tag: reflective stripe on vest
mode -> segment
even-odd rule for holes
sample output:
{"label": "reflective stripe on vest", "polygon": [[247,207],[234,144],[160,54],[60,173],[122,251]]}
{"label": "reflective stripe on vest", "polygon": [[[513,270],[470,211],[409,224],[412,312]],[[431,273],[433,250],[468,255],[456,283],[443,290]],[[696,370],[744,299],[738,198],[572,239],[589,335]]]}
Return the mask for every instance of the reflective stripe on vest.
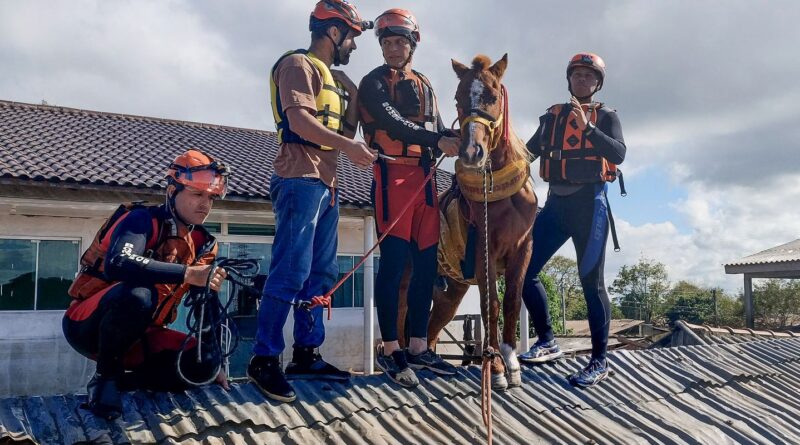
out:
{"label": "reflective stripe on vest", "polygon": [[[549,182],[576,183],[613,182],[617,177],[617,166],[603,157],[598,155],[591,142],[579,128],[575,117],[571,114],[572,106],[568,104],[557,104],[548,109],[549,119],[542,119],[542,122],[548,122],[549,128],[543,130],[548,134],[541,134],[542,154],[540,165],[540,175],[542,179]],[[584,112],[592,123],[596,124],[602,103],[581,104]]]}
{"label": "reflective stripe on vest", "polygon": [[342,115],[345,111],[347,95],[339,83],[335,81],[328,66],[312,53],[302,49],[290,51],[281,56],[270,71],[270,89],[272,110],[277,132],[278,143],[297,143],[328,151],[334,148],[319,145],[302,138],[291,130],[280,100],[279,90],[274,78],[275,70],[280,63],[287,57],[294,54],[302,54],[315,66],[322,78],[323,86],[320,92],[316,97],[316,118],[325,127],[339,134],[343,134],[344,119]]}
{"label": "reflective stripe on vest", "polygon": [[[403,93],[397,90],[397,85],[403,81],[412,81],[415,85],[418,93],[419,105],[413,113],[408,112],[402,113],[402,117],[430,131],[436,132],[438,125],[436,121],[438,114],[437,103],[430,82],[421,74],[415,71],[408,73],[401,73],[397,70],[386,67],[382,80],[390,96],[392,104],[387,104],[395,108],[404,99],[399,96]],[[369,113],[364,106],[360,104],[359,108],[365,140],[368,146],[377,150],[381,153],[398,159],[394,161],[390,160],[384,161],[389,164],[395,163],[407,165],[412,164],[420,165],[419,158],[429,150],[414,143],[410,145],[400,140],[391,138],[386,131],[375,124],[375,120]],[[360,100],[370,100],[368,97]]]}

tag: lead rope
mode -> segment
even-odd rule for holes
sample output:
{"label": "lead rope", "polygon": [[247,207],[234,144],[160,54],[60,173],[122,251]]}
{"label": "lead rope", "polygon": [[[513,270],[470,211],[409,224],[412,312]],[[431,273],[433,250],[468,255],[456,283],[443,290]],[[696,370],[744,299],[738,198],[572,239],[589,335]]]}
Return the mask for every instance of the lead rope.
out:
{"label": "lead rope", "polygon": [[489,250],[488,245],[489,241],[488,232],[488,191],[487,174],[485,169],[483,175],[484,209],[484,261],[486,281],[485,315],[484,322],[484,337],[483,341],[484,345],[483,358],[481,373],[481,404],[482,416],[484,424],[487,428],[487,444],[491,445],[493,440],[492,427],[491,400],[491,363],[496,353],[489,344],[490,294],[489,283]]}
{"label": "lead rope", "polygon": [[[327,292],[323,295],[313,297],[308,307],[309,310],[319,306],[323,306],[327,308],[327,320],[331,319],[332,296],[338,288],[344,284],[361,266],[366,260],[379,246],[382,241],[386,238],[402,217],[414,203],[414,200],[433,178],[445,157],[443,155],[430,171],[424,180],[415,191],[411,198],[402,209],[399,214],[385,230],[371,249],[367,251],[358,263],[346,274]],[[371,230],[369,227],[364,230]]]}

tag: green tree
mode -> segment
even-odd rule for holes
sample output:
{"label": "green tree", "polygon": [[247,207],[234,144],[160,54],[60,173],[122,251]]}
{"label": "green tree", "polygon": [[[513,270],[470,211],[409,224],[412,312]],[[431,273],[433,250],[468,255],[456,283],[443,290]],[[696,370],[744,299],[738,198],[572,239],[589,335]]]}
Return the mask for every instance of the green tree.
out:
{"label": "green tree", "polygon": [[709,288],[705,288],[685,280],[681,280],[670,289],[669,293],[666,295],[663,307],[663,313],[671,326],[675,321],[680,319],[693,324],[712,324],[715,322],[714,317],[714,298],[716,290]]}
{"label": "green tree", "polygon": [[560,299],[563,296],[565,313],[567,319],[584,319],[588,316],[579,276],[577,264],[574,260],[560,255],[556,255],[550,259],[543,269],[543,273],[552,279],[558,293]]}
{"label": "green tree", "polygon": [[661,321],[663,303],[669,289],[670,285],[664,264],[645,258],[641,258],[638,263],[632,266],[624,265],[619,271],[617,276],[608,290],[617,296],[617,301],[625,317],[643,320],[647,323],[657,322]]}
{"label": "green tree", "polygon": [[796,281],[779,279],[769,279],[754,283],[753,291],[754,301],[754,315],[757,327],[762,328],[780,330],[795,326],[800,322],[800,318],[798,314],[800,307],[800,282]]}
{"label": "green tree", "polygon": [[744,327],[744,308],[742,295],[735,296],[727,295],[723,290],[718,290],[716,297],[717,297],[717,306],[718,320],[717,325],[738,328]]}

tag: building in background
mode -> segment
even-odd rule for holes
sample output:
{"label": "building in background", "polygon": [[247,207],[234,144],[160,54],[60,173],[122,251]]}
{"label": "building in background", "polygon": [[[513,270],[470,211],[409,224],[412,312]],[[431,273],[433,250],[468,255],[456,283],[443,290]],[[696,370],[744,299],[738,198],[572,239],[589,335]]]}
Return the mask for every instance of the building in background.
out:
{"label": "building in background", "polygon": [[[121,202],[144,201],[157,204],[163,201],[165,167],[178,154],[192,147],[208,153],[232,167],[228,196],[215,204],[206,226],[219,238],[221,256],[259,258],[263,274],[268,270],[274,226],[268,187],[278,143],[274,132],[136,116],[0,101],[0,395],[42,395],[82,390],[95,365],[70,349],[61,332],[61,317],[70,300],[66,292],[78,268],[79,256],[92,240],[98,228]],[[362,267],[334,296],[332,321],[327,321],[327,338],[321,349],[326,359],[345,369],[363,371],[368,358],[364,338],[364,297],[371,293]],[[370,201],[371,172],[357,169],[344,159],[339,166],[341,209],[338,258],[341,275],[350,270],[375,239]],[[233,304],[245,338],[234,356],[232,374],[243,374],[243,362],[249,357],[254,325],[255,299],[243,299]],[[451,175],[440,171],[437,178],[440,189],[450,187]],[[292,322],[286,325],[287,339],[291,339]],[[378,337],[377,323],[373,323],[373,339]],[[464,309],[477,311],[477,302]]]}

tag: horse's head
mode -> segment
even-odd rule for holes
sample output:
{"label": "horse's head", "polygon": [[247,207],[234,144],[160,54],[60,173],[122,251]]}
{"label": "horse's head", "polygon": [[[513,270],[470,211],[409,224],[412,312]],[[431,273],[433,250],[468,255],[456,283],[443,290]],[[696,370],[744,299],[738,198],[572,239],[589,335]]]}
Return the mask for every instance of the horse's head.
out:
{"label": "horse's head", "polygon": [[492,65],[488,57],[481,55],[475,57],[470,68],[453,59],[452,66],[460,81],[455,96],[462,138],[459,156],[463,166],[476,169],[485,169],[489,156],[489,152],[498,146],[503,132],[504,109],[507,105],[501,80],[507,66],[507,54]]}

